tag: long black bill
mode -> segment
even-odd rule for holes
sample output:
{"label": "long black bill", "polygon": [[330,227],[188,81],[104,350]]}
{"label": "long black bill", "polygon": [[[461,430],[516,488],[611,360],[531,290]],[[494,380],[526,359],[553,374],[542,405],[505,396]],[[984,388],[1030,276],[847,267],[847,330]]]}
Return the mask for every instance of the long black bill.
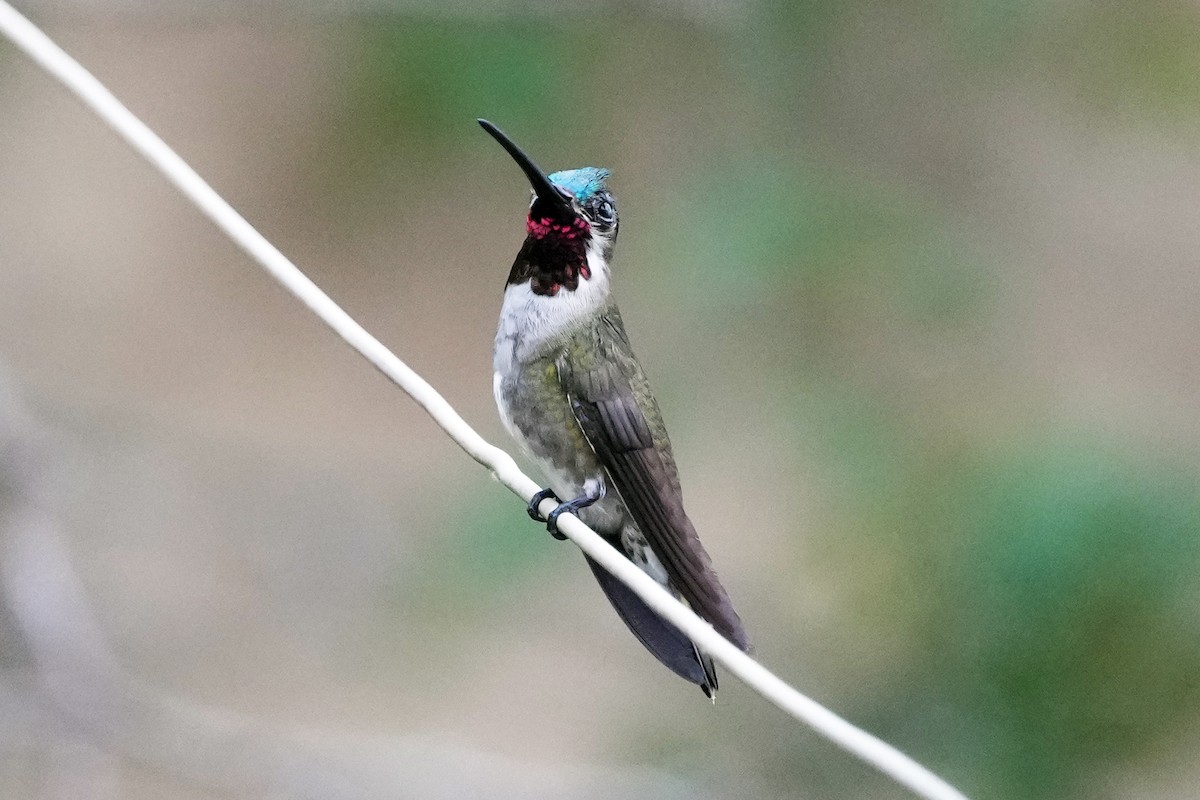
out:
{"label": "long black bill", "polygon": [[554,186],[544,172],[534,163],[532,159],[496,126],[484,118],[476,121],[501,145],[523,170],[536,196],[535,204],[538,208],[539,213],[565,219],[570,218],[573,214],[569,201],[559,189]]}

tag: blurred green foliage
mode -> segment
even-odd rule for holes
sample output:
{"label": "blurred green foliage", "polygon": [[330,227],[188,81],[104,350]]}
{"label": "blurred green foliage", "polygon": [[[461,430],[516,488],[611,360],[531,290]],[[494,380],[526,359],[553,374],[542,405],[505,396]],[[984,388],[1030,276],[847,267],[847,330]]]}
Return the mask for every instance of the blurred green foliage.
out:
{"label": "blurred green foliage", "polygon": [[944,620],[935,649],[956,654],[960,696],[955,699],[959,713],[977,729],[976,741],[988,744],[981,759],[1016,796],[1035,798],[1084,796],[1078,770],[1137,754],[1193,719],[1200,702],[1200,640],[1196,636],[1195,610],[1200,599],[1200,486],[1183,464],[1144,465],[1112,448],[1050,436],[1000,453],[960,484],[963,526],[950,568]]}
{"label": "blurred green foliage", "polygon": [[571,36],[566,28],[551,24],[532,26],[521,20],[501,19],[486,25],[467,19],[443,19],[414,24],[410,19],[383,17],[351,31],[358,79],[348,87],[355,133],[364,139],[347,143],[351,149],[395,147],[399,137],[414,137],[419,148],[441,148],[479,139],[470,116],[464,117],[461,111],[474,108],[480,117],[503,108],[505,124],[519,130],[538,131],[554,108],[546,102],[573,96],[572,87],[584,82],[586,62],[600,53],[601,43],[589,37]]}
{"label": "blurred green foliage", "polygon": [[1196,637],[1195,607],[1200,597],[1200,488],[1181,463],[1150,467],[1110,445],[1053,434],[1040,439],[979,443],[968,464],[912,471],[898,483],[899,513],[881,523],[899,532],[889,555],[910,565],[896,578],[913,583],[915,617],[924,633],[913,631],[913,669],[907,689],[891,700],[900,715],[889,724],[918,727],[920,736],[958,750],[977,778],[986,778],[996,796],[1035,798],[1089,797],[1095,789],[1089,771],[1144,753],[1194,719],[1200,698],[1200,641]]}
{"label": "blurred green foliage", "polygon": [[469,502],[459,506],[455,515],[445,525],[460,534],[452,537],[431,539],[428,552],[422,553],[421,560],[427,566],[398,588],[398,601],[403,608],[423,612],[430,619],[448,619],[478,613],[495,605],[504,592],[529,580],[545,569],[557,553],[553,538],[525,515],[513,513],[519,502],[506,490],[488,486]]}
{"label": "blurred green foliage", "polygon": [[764,297],[786,297],[797,318],[846,296],[847,289],[861,299],[862,288],[886,285],[890,303],[897,303],[911,319],[938,327],[975,310],[985,295],[987,277],[976,254],[949,229],[938,209],[919,203],[896,188],[863,179],[846,170],[818,166],[774,153],[743,151],[686,175],[670,191],[652,224],[664,241],[662,250],[675,255],[658,268],[660,285],[685,292],[687,301],[709,310],[718,305],[727,313],[762,304]]}
{"label": "blurred green foliage", "polygon": [[347,24],[341,35],[348,58],[341,117],[354,123],[331,133],[322,168],[344,188],[337,198],[341,203],[370,193],[363,188],[400,184],[418,185],[456,166],[466,146],[483,147],[474,117],[496,118],[505,128],[525,133],[519,141],[534,153],[544,152],[542,145],[556,137],[557,126],[546,126],[546,119],[570,114],[569,102],[588,82],[588,63],[602,54],[602,41],[573,35],[570,29],[550,23],[533,26],[522,20],[503,18],[483,24],[469,18],[431,18],[418,21],[386,15]]}
{"label": "blurred green foliage", "polygon": [[1047,38],[1045,59],[1062,71],[1064,77],[1078,87],[1080,94],[1099,111],[1131,117],[1168,115],[1194,118],[1200,105],[1200,32],[1196,25],[1194,5],[1180,2],[1168,2],[1145,5],[1123,3],[1107,0],[1075,10],[1066,15]]}

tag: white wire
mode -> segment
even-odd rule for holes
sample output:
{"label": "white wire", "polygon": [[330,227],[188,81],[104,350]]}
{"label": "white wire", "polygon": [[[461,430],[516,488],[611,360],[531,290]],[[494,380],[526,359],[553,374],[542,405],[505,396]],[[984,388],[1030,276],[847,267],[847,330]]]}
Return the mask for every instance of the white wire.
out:
{"label": "white wire", "polygon": [[[512,458],[477,434],[430,384],[418,375],[349,316],[241,216],[149,128],[136,117],[91,74],[9,4],[0,0],[0,30],[31,58],[71,90],[105,122],[156,168],[238,245],[379,370],[420,404],[460,447],[527,503],[540,488],[538,484],[522,473]],[[772,703],[854,755],[927,800],[966,800],[965,796],[935,774],[889,744],[860,729],[791,687],[719,634],[574,516],[562,515],[559,528],[581,548],[731,672]],[[543,514],[553,510],[557,503],[548,499],[539,507]]]}

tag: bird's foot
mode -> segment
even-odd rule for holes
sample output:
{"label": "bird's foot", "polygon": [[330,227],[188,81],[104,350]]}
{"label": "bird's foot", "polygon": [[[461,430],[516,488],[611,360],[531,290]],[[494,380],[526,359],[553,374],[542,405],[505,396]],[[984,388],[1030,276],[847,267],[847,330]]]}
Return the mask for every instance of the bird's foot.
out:
{"label": "bird's foot", "polygon": [[[564,535],[557,531],[556,527],[550,529],[549,518],[543,517],[538,508],[543,500],[550,499],[561,502],[560,498],[556,494],[550,487],[537,492],[530,501],[527,507],[527,513],[534,521],[541,522],[546,522],[549,531],[554,538],[561,541],[567,539]],[[552,516],[557,512],[551,512]]]}
{"label": "bird's foot", "polygon": [[595,503],[601,497],[603,493],[585,494],[562,503],[546,517],[547,529],[554,538],[561,540],[567,538],[558,529],[558,517],[564,513],[574,513]]}
{"label": "bird's foot", "polygon": [[535,494],[529,502],[527,508],[527,512],[531,519],[538,522],[545,522],[546,518],[542,516],[538,508],[543,500],[552,498],[556,501],[562,502],[551,488],[545,488]]}

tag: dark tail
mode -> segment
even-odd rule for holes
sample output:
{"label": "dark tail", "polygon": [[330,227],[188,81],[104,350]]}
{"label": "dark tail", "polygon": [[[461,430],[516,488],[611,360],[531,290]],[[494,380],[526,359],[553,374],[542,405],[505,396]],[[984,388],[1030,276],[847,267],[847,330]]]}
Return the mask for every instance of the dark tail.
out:
{"label": "dark tail", "polygon": [[708,698],[713,698],[717,689],[717,677],[712,659],[699,652],[687,636],[652,610],[630,589],[590,558],[586,559],[599,584],[617,613],[643,645],[664,665],[682,678],[698,685]]}

